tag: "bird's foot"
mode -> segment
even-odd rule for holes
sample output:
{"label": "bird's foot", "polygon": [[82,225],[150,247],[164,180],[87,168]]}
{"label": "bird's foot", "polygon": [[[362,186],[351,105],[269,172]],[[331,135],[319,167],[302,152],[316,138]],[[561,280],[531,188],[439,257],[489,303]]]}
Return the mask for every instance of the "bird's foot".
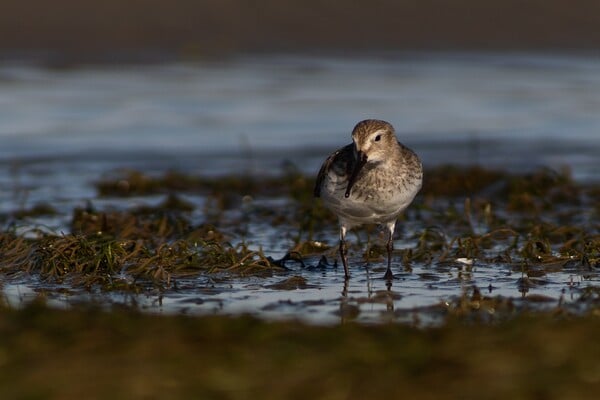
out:
{"label": "bird's foot", "polygon": [[392,272],[390,268],[388,268],[383,278],[388,281],[390,281],[394,279],[393,273]]}

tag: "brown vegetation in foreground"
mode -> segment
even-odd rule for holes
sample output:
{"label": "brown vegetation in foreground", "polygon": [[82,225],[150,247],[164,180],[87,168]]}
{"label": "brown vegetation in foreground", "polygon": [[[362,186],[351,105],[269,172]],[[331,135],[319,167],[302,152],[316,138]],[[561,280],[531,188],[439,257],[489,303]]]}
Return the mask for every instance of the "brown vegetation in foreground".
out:
{"label": "brown vegetation in foreground", "polygon": [[117,308],[108,313],[92,307],[57,310],[35,303],[19,311],[0,307],[0,355],[0,397],[4,399],[179,399],[202,398],[233,399],[345,399],[392,398],[430,399],[457,398],[469,399],[564,398],[595,399],[600,388],[600,347],[595,344],[600,323],[597,313],[575,318],[564,318],[548,315],[525,315],[497,324],[466,323],[459,319],[451,319],[442,327],[422,330],[396,324],[369,326],[350,324],[332,327],[307,326],[296,322],[267,323],[251,318],[163,316],[147,315]]}

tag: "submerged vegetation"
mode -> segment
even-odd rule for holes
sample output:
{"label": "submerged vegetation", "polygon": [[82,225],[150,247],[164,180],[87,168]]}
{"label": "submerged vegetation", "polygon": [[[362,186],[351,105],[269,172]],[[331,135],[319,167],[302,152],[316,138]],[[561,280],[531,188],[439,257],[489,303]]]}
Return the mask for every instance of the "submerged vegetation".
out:
{"label": "submerged vegetation", "polygon": [[[40,215],[59,213],[51,205],[39,204],[3,217],[13,222],[0,236],[0,273],[9,278],[32,274],[50,282],[62,282],[85,288],[99,287],[104,290],[140,290],[145,284],[167,289],[180,278],[217,273],[267,275],[284,271],[289,263],[299,268],[335,268],[337,255],[336,220],[312,195],[313,180],[289,166],[283,175],[265,178],[233,177],[208,178],[169,172],[161,176],[150,176],[137,171],[124,171],[94,183],[100,200],[115,199],[125,206],[97,209],[93,201],[72,211],[66,232],[55,233],[36,229],[34,220]],[[426,171],[423,191],[401,221],[401,237],[407,245],[395,251],[398,266],[409,273],[413,265],[442,266],[449,263],[468,270],[473,264],[506,266],[523,274],[523,291],[527,290],[528,278],[534,279],[556,271],[596,271],[600,266],[600,189],[597,185],[577,183],[566,171],[539,170],[529,174],[514,174],[480,168],[442,167]],[[384,251],[376,229],[357,232],[358,243],[350,247],[350,256],[355,261],[378,264]],[[274,259],[264,249],[272,246],[287,248],[284,258]],[[123,201],[129,197],[137,199],[153,196],[163,199],[154,205]],[[254,236],[264,237],[265,226],[276,232],[274,237],[253,241]]]}

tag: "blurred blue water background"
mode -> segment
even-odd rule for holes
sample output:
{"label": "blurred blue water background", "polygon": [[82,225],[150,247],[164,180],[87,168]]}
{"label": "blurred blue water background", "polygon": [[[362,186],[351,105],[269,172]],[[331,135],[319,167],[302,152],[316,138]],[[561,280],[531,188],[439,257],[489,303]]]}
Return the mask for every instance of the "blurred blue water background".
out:
{"label": "blurred blue water background", "polygon": [[359,119],[378,118],[394,123],[400,140],[418,151],[427,167],[442,164],[478,164],[490,167],[526,170],[544,166],[555,168],[569,167],[578,180],[597,180],[600,172],[597,156],[600,151],[600,57],[595,54],[463,53],[379,53],[359,56],[252,56],[214,62],[97,66],[56,69],[6,62],[0,65],[0,162],[7,169],[16,164],[98,173],[123,166],[152,169],[181,169],[205,174],[246,173],[279,173],[283,160],[290,160],[308,174],[314,172],[328,152],[350,142],[350,130]]}

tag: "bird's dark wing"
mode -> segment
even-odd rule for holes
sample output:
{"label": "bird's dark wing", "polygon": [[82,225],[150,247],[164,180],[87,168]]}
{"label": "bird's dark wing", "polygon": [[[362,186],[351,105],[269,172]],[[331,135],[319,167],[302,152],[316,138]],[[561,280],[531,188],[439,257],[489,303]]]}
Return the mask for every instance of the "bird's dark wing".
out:
{"label": "bird's dark wing", "polygon": [[329,170],[333,168],[335,172],[341,175],[347,173],[348,170],[353,159],[353,144],[350,144],[339,149],[333,153],[325,160],[318,173],[314,189],[314,197],[320,197],[321,188],[324,180]]}

